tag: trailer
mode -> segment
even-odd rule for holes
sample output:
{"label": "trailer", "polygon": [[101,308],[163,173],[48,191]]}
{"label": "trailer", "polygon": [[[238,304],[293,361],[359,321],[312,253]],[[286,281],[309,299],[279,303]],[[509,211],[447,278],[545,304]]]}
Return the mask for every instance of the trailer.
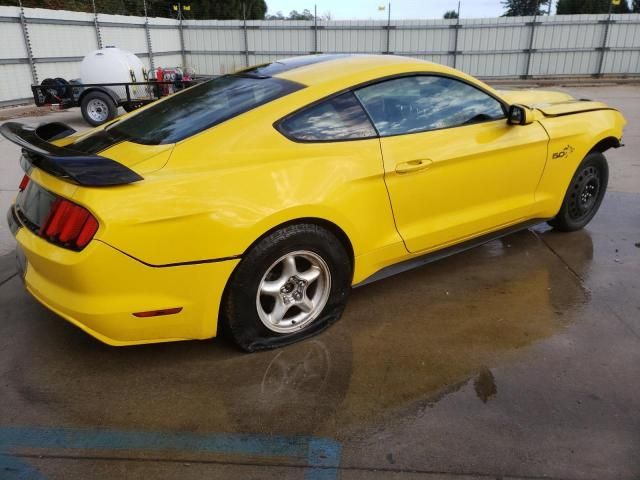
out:
{"label": "trailer", "polygon": [[32,85],[31,88],[36,106],[56,106],[61,109],[67,109],[73,107],[80,107],[82,115],[86,122],[93,126],[98,126],[116,117],[118,107],[122,107],[125,111],[129,112],[165,96],[172,94],[208,79],[204,78],[178,79],[171,81],[158,81],[111,83],[96,83],[84,84],[77,80],[67,81],[61,78],[46,79],[39,85]]}

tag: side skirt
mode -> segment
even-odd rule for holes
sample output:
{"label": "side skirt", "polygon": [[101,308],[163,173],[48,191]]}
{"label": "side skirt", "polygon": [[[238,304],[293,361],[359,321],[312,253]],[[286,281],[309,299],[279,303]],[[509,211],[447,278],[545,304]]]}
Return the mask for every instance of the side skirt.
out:
{"label": "side skirt", "polygon": [[534,219],[493,232],[473,238],[451,246],[385,267],[357,284],[353,285],[354,289],[425,265],[473,248],[480,246],[489,242],[517,232],[522,231],[546,221],[546,219]]}

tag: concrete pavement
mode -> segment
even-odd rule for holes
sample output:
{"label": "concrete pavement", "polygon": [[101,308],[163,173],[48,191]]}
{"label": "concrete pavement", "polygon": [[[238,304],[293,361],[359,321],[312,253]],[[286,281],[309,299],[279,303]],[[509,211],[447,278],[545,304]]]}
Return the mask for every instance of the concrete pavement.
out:
{"label": "concrete pavement", "polygon": [[[576,96],[602,99],[622,108],[629,121],[625,137],[626,148],[608,152],[611,169],[610,190],[596,219],[583,231],[563,235],[543,226],[510,236],[456,256],[353,291],[343,319],[321,335],[287,348],[249,355],[241,353],[224,339],[115,349],[99,343],[40,306],[23,290],[10,254],[0,258],[0,478],[97,479],[123,478],[336,479],[463,480],[476,479],[636,479],[640,477],[640,166],[640,87],[570,88]],[[1,140],[0,185],[4,210],[21,176],[10,159],[18,152]],[[77,111],[55,114],[55,119],[78,117]],[[5,237],[0,248],[11,249]]]}

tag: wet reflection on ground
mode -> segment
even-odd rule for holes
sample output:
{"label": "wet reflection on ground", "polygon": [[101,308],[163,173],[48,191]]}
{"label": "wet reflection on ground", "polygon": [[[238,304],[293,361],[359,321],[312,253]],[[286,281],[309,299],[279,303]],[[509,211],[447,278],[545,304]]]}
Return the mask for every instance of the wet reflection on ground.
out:
{"label": "wet reflection on ground", "polygon": [[[346,463],[373,456],[375,465],[426,468],[424,462],[448,469],[442,449],[455,448],[471,456],[490,450],[498,469],[502,453],[516,447],[501,444],[496,429],[512,441],[526,432],[543,446],[540,428],[556,411],[569,416],[560,421],[572,422],[573,396],[583,385],[600,385],[604,376],[634,378],[629,370],[609,372],[609,367],[639,360],[633,332],[638,326],[628,319],[627,339],[608,309],[606,284],[612,276],[630,284],[622,292],[631,303],[639,279],[631,280],[640,252],[632,243],[638,240],[638,226],[628,234],[628,242],[608,227],[606,214],[601,223],[591,229],[563,236],[544,227],[518,233],[448,259],[353,291],[343,319],[323,334],[291,347],[248,355],[240,352],[224,339],[117,349],[103,346],[30,300],[15,278],[0,290],[2,390],[1,425],[83,426],[199,433],[220,432],[284,435],[322,435],[344,443]],[[615,307],[625,320],[640,304]],[[494,442],[490,448],[477,439],[484,436]],[[532,460],[513,454],[515,464]],[[594,386],[589,393],[601,398],[605,396]],[[427,443],[426,432],[439,443]],[[447,437],[454,430],[463,437]],[[478,422],[478,431],[467,430]],[[474,448],[465,443],[473,437]],[[577,378],[566,377],[573,370]]]}
{"label": "wet reflection on ground", "polygon": [[[21,323],[23,347],[10,358],[8,373],[11,383],[17,386],[15,401],[28,404],[42,416],[65,422],[112,425],[137,423],[162,428],[198,431],[229,429],[258,432],[338,434],[345,426],[378,421],[387,411],[418,400],[434,401],[451,388],[475,376],[477,394],[486,401],[497,393],[487,366],[525,346],[547,338],[572,320],[568,312],[587,298],[578,281],[562,272],[563,268],[531,232],[524,232],[449,259],[354,291],[343,320],[325,334],[285,349],[250,355],[241,354],[224,340],[115,349],[100,345],[44,310],[21,293],[9,302],[9,315],[24,313],[18,304],[25,304],[30,321]],[[588,243],[589,235],[584,232],[581,240]],[[34,352],[27,359],[24,351]]]}

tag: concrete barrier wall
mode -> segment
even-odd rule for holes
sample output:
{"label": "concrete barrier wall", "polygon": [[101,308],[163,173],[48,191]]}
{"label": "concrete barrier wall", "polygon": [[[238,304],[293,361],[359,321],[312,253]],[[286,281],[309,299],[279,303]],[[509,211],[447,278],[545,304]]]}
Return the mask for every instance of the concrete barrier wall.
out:
{"label": "concrete barrier wall", "polygon": [[114,45],[132,51],[150,67],[187,65],[201,74],[224,74],[246,66],[291,56],[315,53],[382,53],[405,55],[450,65],[481,78],[522,78],[576,76],[640,75],[640,14],[518,17],[448,20],[337,21],[252,21],[186,20],[182,23],[175,19],[138,17],[1,6],[0,14],[0,104],[18,103],[31,97],[29,85],[49,77],[78,78],[81,57],[100,46]]}

